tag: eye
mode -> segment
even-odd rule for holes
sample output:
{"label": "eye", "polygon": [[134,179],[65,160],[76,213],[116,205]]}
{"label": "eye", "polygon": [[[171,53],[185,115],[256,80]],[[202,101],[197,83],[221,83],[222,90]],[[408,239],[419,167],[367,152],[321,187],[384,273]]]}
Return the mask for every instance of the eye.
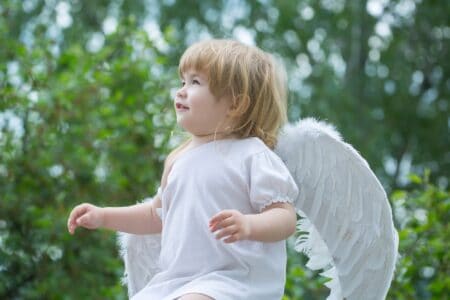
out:
{"label": "eye", "polygon": [[182,81],[181,82],[181,86],[185,86],[186,82],[184,80]]}
{"label": "eye", "polygon": [[201,83],[196,79],[193,79],[192,83],[197,85]]}

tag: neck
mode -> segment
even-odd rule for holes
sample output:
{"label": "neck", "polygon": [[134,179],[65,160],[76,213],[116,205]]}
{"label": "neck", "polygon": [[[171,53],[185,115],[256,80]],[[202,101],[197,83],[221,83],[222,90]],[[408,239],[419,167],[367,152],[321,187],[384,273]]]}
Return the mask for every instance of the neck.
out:
{"label": "neck", "polygon": [[193,133],[191,137],[192,138],[191,143],[192,146],[200,145],[206,143],[216,140],[220,140],[230,138],[234,138],[238,137],[234,134],[231,134],[223,132],[215,132],[215,133],[195,135]]}

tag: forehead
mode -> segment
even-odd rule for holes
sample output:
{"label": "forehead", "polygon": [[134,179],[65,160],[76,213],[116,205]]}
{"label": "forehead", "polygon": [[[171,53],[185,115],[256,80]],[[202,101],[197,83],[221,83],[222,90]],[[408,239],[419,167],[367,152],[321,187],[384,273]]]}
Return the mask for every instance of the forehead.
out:
{"label": "forehead", "polygon": [[210,68],[215,64],[219,55],[216,47],[213,47],[213,44],[208,42],[203,42],[192,45],[188,48],[183,54],[180,60],[179,66],[178,70],[180,75],[185,74],[185,75],[190,71],[194,71],[197,73],[201,73],[205,75],[209,73]]}
{"label": "forehead", "polygon": [[179,74],[181,78],[192,77],[199,77],[203,79],[207,79],[208,78],[207,74],[203,71],[194,69],[192,68],[190,68],[186,70],[180,70]]}

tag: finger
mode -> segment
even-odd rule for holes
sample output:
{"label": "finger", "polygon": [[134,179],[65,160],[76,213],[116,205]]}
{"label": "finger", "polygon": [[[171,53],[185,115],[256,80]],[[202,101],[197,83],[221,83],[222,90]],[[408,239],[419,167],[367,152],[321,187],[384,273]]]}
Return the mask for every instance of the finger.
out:
{"label": "finger", "polygon": [[67,221],[67,228],[68,230],[72,235],[71,226],[72,228],[70,216]]}
{"label": "finger", "polygon": [[70,234],[74,234],[75,230],[76,230],[77,226],[72,224],[68,224],[68,230]]}
{"label": "finger", "polygon": [[75,218],[71,217],[70,217],[68,221],[68,227],[69,229],[74,226],[76,226],[76,222]]}
{"label": "finger", "polygon": [[81,216],[81,217],[76,220],[77,225],[83,226],[86,227],[90,225],[91,221],[91,215],[92,214],[88,213]]}
{"label": "finger", "polygon": [[214,232],[222,228],[225,228],[231,226],[235,224],[235,220],[233,216],[231,216],[227,218],[218,223],[213,224],[215,225],[210,226],[211,232]]}
{"label": "finger", "polygon": [[239,236],[238,234],[234,234],[232,235],[227,238],[223,240],[223,242],[228,243],[232,243],[237,241],[240,240]]}
{"label": "finger", "polygon": [[238,230],[237,226],[231,225],[233,226],[226,227],[228,228],[223,229],[216,235],[216,239],[222,239],[222,238],[230,236],[236,233]]}
{"label": "finger", "polygon": [[68,219],[68,224],[67,224],[69,232],[72,234],[77,226],[76,221],[76,220],[80,214],[81,214],[84,212],[84,208],[80,205],[78,206],[76,206],[71,212]]}
{"label": "finger", "polygon": [[211,218],[209,222],[210,226],[214,225],[231,216],[231,215],[230,211],[224,210],[223,210]]}
{"label": "finger", "polygon": [[[212,218],[209,225],[211,229],[214,229],[224,227],[230,224],[228,222],[227,220],[227,225],[222,224],[222,222],[230,218],[233,218],[234,214],[234,211],[232,210],[225,210],[223,211],[222,211]],[[230,223],[233,222],[232,220]]]}
{"label": "finger", "polygon": [[88,206],[84,204],[82,204],[77,206],[72,210],[72,211],[69,217],[70,224],[71,223],[75,223],[76,220],[88,210]]}
{"label": "finger", "polygon": [[74,233],[76,228],[78,227],[74,221],[70,219],[69,218],[67,226],[68,228],[69,233],[72,234]]}

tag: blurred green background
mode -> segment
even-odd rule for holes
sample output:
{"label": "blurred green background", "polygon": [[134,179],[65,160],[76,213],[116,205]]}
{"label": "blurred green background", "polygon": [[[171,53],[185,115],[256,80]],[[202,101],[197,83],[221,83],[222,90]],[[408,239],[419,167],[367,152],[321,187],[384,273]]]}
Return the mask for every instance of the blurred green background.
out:
{"label": "blurred green background", "polygon": [[[447,249],[450,244],[450,214],[449,179],[450,161],[449,106],[450,84],[450,46],[449,1],[397,0],[346,1],[342,0],[298,1],[259,0],[185,1],[170,0],[122,1],[3,0],[0,4],[0,299],[126,299],[126,288],[119,283],[124,269],[117,252],[115,233],[103,230],[92,232],[80,229],[74,237],[66,231],[66,219],[71,208],[78,203],[88,201],[98,205],[129,205],[156,192],[165,156],[178,142],[171,100],[178,85],[177,62],[186,46],[197,40],[210,37],[236,38],[246,43],[257,45],[283,60],[289,76],[289,115],[291,122],[310,115],[334,123],[348,142],[354,145],[368,161],[388,192],[400,237],[400,258],[388,299],[445,299],[450,293],[450,263]],[[305,258],[296,253],[290,253],[285,299],[325,299],[328,290],[323,286],[324,279],[304,268]]]}

